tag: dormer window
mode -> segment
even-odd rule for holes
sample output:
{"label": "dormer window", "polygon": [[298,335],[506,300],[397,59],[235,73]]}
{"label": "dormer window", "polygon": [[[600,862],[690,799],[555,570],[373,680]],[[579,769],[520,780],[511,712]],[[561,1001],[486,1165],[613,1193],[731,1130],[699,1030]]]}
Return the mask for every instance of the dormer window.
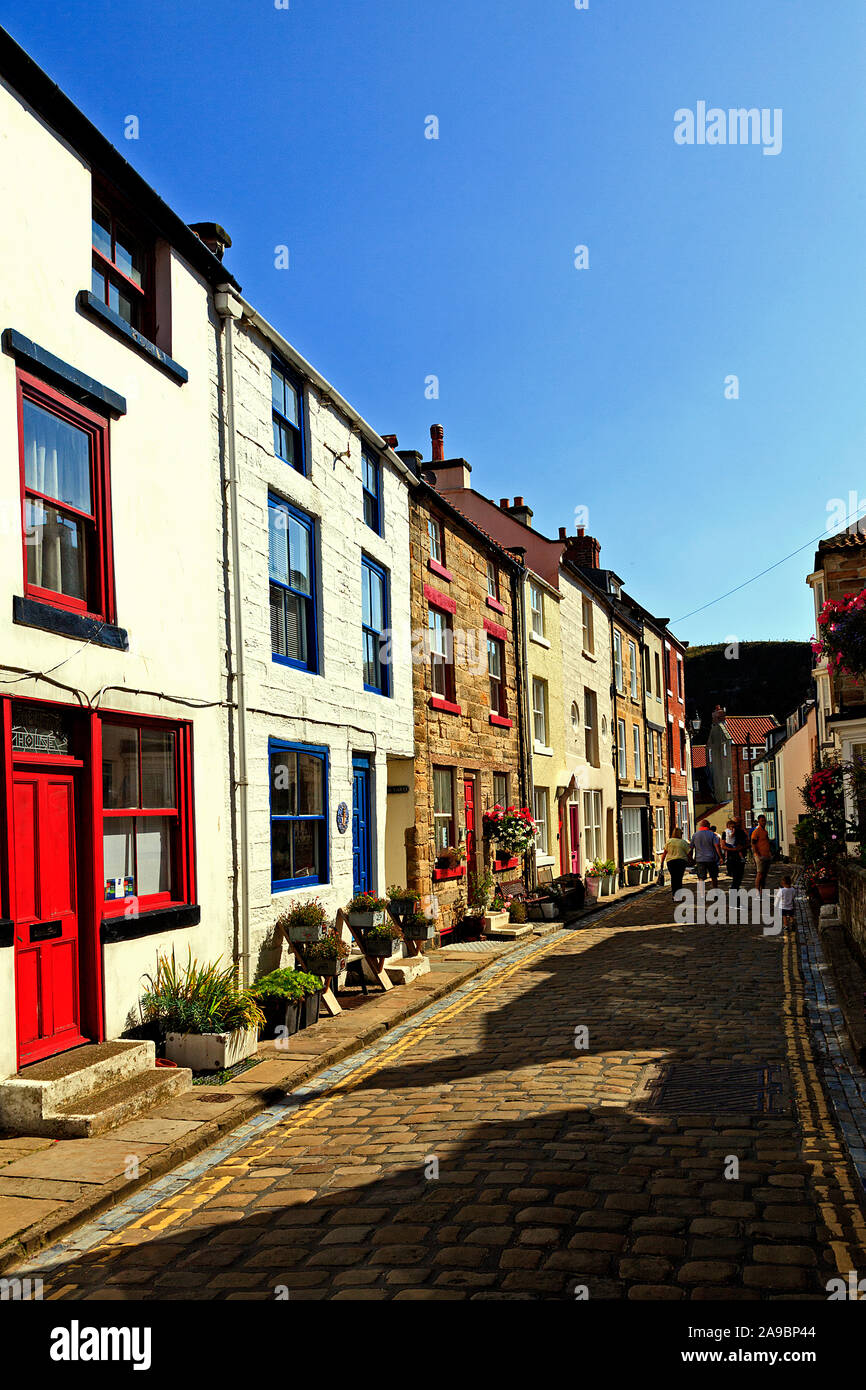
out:
{"label": "dormer window", "polygon": [[104,203],[94,201],[92,211],[92,294],[127,323],[148,338],[153,338],[151,276],[148,255],[144,244],[113,211],[109,210]]}

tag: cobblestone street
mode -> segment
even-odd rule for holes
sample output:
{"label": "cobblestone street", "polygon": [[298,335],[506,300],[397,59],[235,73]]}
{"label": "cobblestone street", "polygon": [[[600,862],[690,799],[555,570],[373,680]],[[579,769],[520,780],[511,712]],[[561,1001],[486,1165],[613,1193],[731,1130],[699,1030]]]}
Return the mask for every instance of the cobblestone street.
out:
{"label": "cobblestone street", "polygon": [[[827,1297],[825,1283],[838,1272],[866,1268],[866,1232],[856,1178],[834,1127],[809,1044],[795,936],[764,935],[760,926],[675,926],[669,892],[657,890],[613,907],[594,924],[557,933],[475,978],[459,995],[410,1020],[400,1037],[350,1059],[329,1091],[317,1085],[274,1123],[272,1112],[233,1154],[204,1157],[191,1181],[172,1191],[155,1187],[138,1195],[136,1211],[122,1209],[27,1266],[44,1277],[46,1298],[193,1299],[461,1299],[477,1298],[736,1299]],[[734,1112],[683,1091],[682,1112],[654,1102],[652,1084],[661,1063],[769,1072],[778,1082],[773,1101]]]}

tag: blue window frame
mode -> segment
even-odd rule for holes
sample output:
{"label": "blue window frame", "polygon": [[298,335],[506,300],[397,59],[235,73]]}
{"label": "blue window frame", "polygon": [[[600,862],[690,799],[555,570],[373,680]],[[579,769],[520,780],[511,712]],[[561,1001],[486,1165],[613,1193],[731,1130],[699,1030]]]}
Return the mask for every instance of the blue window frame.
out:
{"label": "blue window frame", "polygon": [[279,359],[273,358],[272,363],[272,407],[274,451],[282,459],[300,472],[305,473],[303,406],[303,394],[300,381],[289,372]]}
{"label": "blue window frame", "polygon": [[364,522],[378,534],[382,535],[381,465],[378,458],[367,450],[362,449],[362,481]]}
{"label": "blue window frame", "polygon": [[278,498],[269,496],[269,549],[270,617],[273,661],[315,673],[318,669],[315,556],[315,524],[312,518]]}
{"label": "blue window frame", "polygon": [[388,576],[385,570],[367,557],[362,556],[363,677],[365,690],[390,695],[390,671],[387,657],[388,597]]}
{"label": "blue window frame", "polygon": [[326,748],[283,741],[271,738],[268,745],[269,759],[271,841],[271,891],[279,891],[329,882],[328,809],[328,752]]}

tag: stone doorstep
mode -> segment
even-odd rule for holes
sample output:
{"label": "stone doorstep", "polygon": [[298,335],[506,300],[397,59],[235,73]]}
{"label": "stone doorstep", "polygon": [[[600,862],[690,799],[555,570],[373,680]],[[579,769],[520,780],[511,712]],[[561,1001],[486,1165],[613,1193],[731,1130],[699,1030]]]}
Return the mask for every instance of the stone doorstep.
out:
{"label": "stone doorstep", "polygon": [[16,1075],[0,1080],[0,1115],[5,1126],[23,1133],[53,1138],[72,1133],[63,1117],[89,1114],[100,1108],[98,1097],[111,1089],[121,1087],[145,1075],[155,1078],[162,1069],[155,1069],[155,1046],[151,1041],[119,1040],[81,1046],[27,1067]]}
{"label": "stone doorstep", "polygon": [[[113,1154],[98,1165],[99,1177],[81,1178],[82,1195],[66,1201],[37,1199],[35,1184],[45,1180],[33,1173],[34,1197],[0,1195],[0,1272],[9,1268],[129,1197],[134,1191],[167,1174],[262,1111],[287,1091],[287,1086],[270,1079],[262,1085],[244,1084],[222,1106],[205,1104],[196,1093],[209,1088],[196,1087],[133,1125],[184,1124],[187,1128],[166,1143],[144,1142],[122,1130],[110,1138],[62,1141],[48,1145],[53,1161],[59,1146],[112,1144],[117,1151],[136,1152],[145,1158],[135,1179],[126,1177],[124,1164],[115,1175],[109,1175]],[[291,1090],[354,1053],[433,1002],[449,994],[493,963],[482,955],[458,966],[430,960],[432,972],[440,981],[419,981],[413,1002],[405,1003],[405,996],[382,995],[377,1003],[394,1006],[386,1023],[381,1021],[381,1008],[363,1031],[352,1029],[337,1046],[325,1046],[320,1053],[302,1057],[290,1047],[286,1054],[285,1081]],[[331,1040],[343,1016],[323,1021],[322,1042],[330,1031]],[[0,1167],[0,1175],[8,1174],[17,1164]],[[74,1170],[68,1176],[70,1188],[77,1182]],[[272,1051],[266,1055],[270,1063],[276,1060]],[[319,1026],[304,1031],[311,1035]]]}

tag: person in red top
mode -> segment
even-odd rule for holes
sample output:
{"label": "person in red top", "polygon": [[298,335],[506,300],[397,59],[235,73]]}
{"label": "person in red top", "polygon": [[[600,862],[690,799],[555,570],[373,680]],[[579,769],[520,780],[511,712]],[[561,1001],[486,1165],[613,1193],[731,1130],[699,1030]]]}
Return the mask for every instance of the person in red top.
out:
{"label": "person in red top", "polygon": [[772,860],[772,845],[766,829],[766,819],[765,815],[760,815],[756,825],[751,834],[751,847],[756,867],[756,888],[759,892],[764,888],[768,871]]}

